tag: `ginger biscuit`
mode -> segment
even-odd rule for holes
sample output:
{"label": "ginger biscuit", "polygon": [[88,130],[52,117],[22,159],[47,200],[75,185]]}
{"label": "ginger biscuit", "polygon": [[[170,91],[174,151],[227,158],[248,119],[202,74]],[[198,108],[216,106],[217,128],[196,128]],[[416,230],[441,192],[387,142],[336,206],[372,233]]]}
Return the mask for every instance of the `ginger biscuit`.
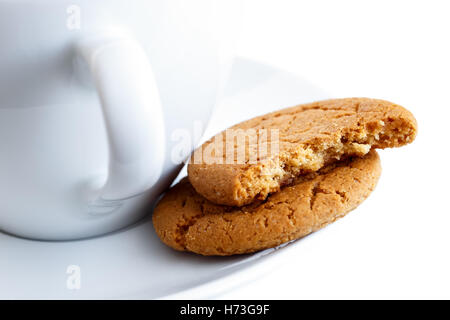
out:
{"label": "ginger biscuit", "polygon": [[[403,107],[387,101],[367,98],[347,98],[321,101],[288,108],[242,122],[219,134],[195,151],[188,167],[188,176],[192,185],[198,193],[214,203],[233,206],[241,206],[249,204],[258,199],[263,200],[270,194],[279,191],[283,186],[290,185],[298,176],[315,171],[333,162],[353,156],[364,156],[373,148],[398,147],[412,142],[416,137],[417,124],[413,115]],[[247,134],[241,142],[227,140],[228,133],[240,130]],[[260,152],[262,137],[269,137],[265,140],[266,152]],[[219,141],[219,149],[210,148]]]}
{"label": "ginger biscuit", "polygon": [[[380,160],[376,151],[372,150],[362,158],[358,157],[348,158],[328,165],[319,170],[295,178],[289,186],[285,186],[278,192],[270,195],[264,200],[257,200],[248,206],[234,207],[215,204],[198,194],[186,178],[169,190],[156,207],[153,216],[153,224],[157,234],[164,243],[177,250],[193,252],[204,255],[218,255],[222,256],[248,253],[270,248],[307,235],[333,222],[358,206],[374,189],[381,172]],[[393,140],[389,140],[390,145],[394,144]]]}

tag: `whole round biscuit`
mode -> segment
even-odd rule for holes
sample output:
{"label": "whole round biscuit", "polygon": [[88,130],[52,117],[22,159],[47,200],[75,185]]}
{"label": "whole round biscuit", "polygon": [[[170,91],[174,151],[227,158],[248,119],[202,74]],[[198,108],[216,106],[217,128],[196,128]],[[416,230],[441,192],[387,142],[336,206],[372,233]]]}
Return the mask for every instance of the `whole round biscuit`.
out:
{"label": "whole round biscuit", "polygon": [[176,185],[164,196],[155,209],[153,216],[153,224],[157,234],[164,243],[177,250],[193,252],[204,255],[228,255],[248,253],[276,246],[291,240],[305,236],[333,222],[358,206],[371,192],[375,187],[381,172],[381,168],[378,154],[373,150],[361,159],[357,157],[332,164],[320,170],[298,178],[293,184],[269,196],[265,201],[258,201],[243,207],[233,207],[214,204],[196,192],[188,180],[184,179]]}

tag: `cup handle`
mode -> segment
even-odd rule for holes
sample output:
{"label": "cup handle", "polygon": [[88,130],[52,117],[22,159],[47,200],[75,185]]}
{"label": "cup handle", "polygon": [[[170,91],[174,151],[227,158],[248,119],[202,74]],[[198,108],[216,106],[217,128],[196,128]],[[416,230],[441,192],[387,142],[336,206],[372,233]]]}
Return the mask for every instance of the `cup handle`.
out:
{"label": "cup handle", "polygon": [[109,146],[109,164],[107,177],[100,182],[93,181],[86,191],[90,202],[122,200],[138,195],[152,187],[158,180],[162,172],[165,153],[165,136],[163,114],[159,95],[153,72],[147,56],[140,44],[131,36],[127,34],[110,32],[90,37],[85,37],[78,42],[76,48],[78,55],[87,63],[100,100],[106,128]]}

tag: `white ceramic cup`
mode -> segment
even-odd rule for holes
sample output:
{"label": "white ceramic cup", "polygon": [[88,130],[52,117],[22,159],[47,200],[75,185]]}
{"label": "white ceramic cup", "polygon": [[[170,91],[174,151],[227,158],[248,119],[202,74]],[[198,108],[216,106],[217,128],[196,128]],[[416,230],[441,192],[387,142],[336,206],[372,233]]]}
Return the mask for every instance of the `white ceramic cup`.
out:
{"label": "white ceramic cup", "polygon": [[[22,0],[0,0],[0,230],[28,238],[52,240],[76,239],[99,235],[125,227],[146,215],[162,191],[169,186],[181,167],[179,159],[187,157],[206,125],[231,66],[233,39],[237,30],[238,1],[220,0]],[[191,139],[180,141],[178,132],[188,132]]]}

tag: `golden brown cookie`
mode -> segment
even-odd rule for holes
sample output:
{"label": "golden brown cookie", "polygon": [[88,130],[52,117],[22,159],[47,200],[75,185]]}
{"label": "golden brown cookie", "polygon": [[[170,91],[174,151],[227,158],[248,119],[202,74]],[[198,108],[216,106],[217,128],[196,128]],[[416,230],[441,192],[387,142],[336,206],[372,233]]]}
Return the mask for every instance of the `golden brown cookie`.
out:
{"label": "golden brown cookie", "polygon": [[276,246],[291,240],[305,236],[333,222],[358,206],[371,192],[375,187],[381,172],[381,168],[378,154],[373,150],[362,158],[356,157],[331,164],[318,171],[297,178],[291,186],[284,187],[280,192],[271,195],[264,201],[259,200],[250,205],[242,207],[231,207],[214,204],[197,193],[186,178],[169,190],[157,206],[153,215],[153,223],[157,234],[164,243],[177,250],[193,252],[204,255],[228,255],[248,253]]}
{"label": "golden brown cookie", "polygon": [[[280,190],[282,186],[291,184],[294,178],[305,173],[315,171],[332,162],[350,156],[364,156],[372,148],[398,147],[412,142],[416,136],[417,124],[415,119],[409,111],[400,106],[387,101],[365,98],[349,98],[321,101],[297,106],[281,110],[240,123],[221,133],[204,144],[192,155],[188,170],[189,179],[196,191],[214,203],[227,205],[240,206],[248,204],[257,199],[265,199],[269,194]],[[238,141],[233,135],[239,136],[239,128],[245,139]],[[260,149],[262,145],[266,148]]]}

